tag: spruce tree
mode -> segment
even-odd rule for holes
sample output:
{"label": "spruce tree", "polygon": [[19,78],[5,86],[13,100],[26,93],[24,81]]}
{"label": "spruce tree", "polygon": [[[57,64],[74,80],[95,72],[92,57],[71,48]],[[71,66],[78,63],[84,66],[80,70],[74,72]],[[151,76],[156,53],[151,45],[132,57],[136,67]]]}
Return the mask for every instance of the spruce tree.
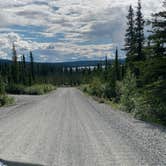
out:
{"label": "spruce tree", "polygon": [[25,56],[23,53],[21,60],[21,66],[22,70],[21,68],[21,73],[22,77],[21,75],[22,82],[25,86],[26,84],[26,65]]}
{"label": "spruce tree", "polygon": [[30,79],[29,77],[30,81],[30,84],[33,84],[31,83],[35,80],[34,67],[34,60],[33,55],[31,50],[30,52]]}
{"label": "spruce tree", "polygon": [[143,60],[144,58],[143,50],[144,44],[144,39],[145,41],[144,34],[144,23],[145,23],[142,12],[141,0],[138,0],[138,5],[136,14],[135,25],[135,34],[136,50],[136,54],[137,56],[136,60]]}
{"label": "spruce tree", "polygon": [[108,79],[108,57],[106,55],[105,60],[105,65],[104,76],[104,80],[107,81]]}
{"label": "spruce tree", "polygon": [[118,48],[116,48],[115,59],[115,70],[114,68],[115,72],[115,78],[116,82],[118,80],[120,80],[120,70],[119,59],[118,55],[119,57],[118,52]]}
{"label": "spruce tree", "polygon": [[127,20],[127,27],[125,37],[125,46],[124,50],[127,51],[126,56],[127,62],[131,62],[134,58],[135,60],[135,28],[134,23],[135,25],[134,16],[134,11],[131,5],[130,5],[127,18],[128,22]]}
{"label": "spruce tree", "polygon": [[109,57],[105,56],[105,68],[106,72],[108,68],[108,58]]}
{"label": "spruce tree", "polygon": [[[151,34],[149,38],[152,42],[152,46],[151,46],[154,51],[155,56],[162,56],[166,55],[166,26],[166,10],[159,12],[155,14],[153,14],[153,20],[151,21],[152,25],[152,36]],[[164,9],[166,9],[166,0],[165,0],[163,4]]]}
{"label": "spruce tree", "polygon": [[12,53],[13,51],[12,60],[12,72],[11,70],[12,74],[11,72],[12,78],[14,83],[18,83],[19,77],[19,70],[18,61],[16,49],[14,44],[13,43],[13,48]]}

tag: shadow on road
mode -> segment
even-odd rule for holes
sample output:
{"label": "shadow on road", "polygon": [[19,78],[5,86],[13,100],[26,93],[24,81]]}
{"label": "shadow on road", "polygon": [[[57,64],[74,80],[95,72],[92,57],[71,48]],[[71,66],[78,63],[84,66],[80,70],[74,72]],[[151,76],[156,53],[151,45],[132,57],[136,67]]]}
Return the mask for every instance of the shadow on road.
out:
{"label": "shadow on road", "polygon": [[8,161],[0,159],[0,166],[43,166],[45,165],[37,164],[25,163],[10,161]]}

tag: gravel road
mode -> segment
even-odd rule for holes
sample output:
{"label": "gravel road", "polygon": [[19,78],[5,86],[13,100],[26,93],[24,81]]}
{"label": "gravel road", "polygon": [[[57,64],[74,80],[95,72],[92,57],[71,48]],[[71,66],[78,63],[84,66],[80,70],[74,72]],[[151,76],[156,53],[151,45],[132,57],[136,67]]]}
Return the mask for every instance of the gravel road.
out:
{"label": "gravel road", "polygon": [[[114,111],[107,105],[98,103],[75,88],[59,88],[57,91],[43,96],[16,96],[18,105],[16,105],[4,108],[0,108],[0,158],[4,160],[13,161],[22,163],[21,165],[27,165],[38,164],[46,166],[166,166],[166,129],[163,127],[156,126],[131,118],[128,114],[118,111]],[[12,162],[9,163],[3,162],[10,166]]]}

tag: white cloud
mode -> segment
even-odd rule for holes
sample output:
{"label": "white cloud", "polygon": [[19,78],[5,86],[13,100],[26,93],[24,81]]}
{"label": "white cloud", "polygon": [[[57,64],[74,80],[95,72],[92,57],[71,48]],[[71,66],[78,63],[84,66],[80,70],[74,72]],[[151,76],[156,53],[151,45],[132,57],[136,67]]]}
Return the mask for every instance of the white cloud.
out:
{"label": "white cloud", "polygon": [[[82,57],[94,58],[112,54],[111,51],[114,45],[118,45],[122,46],[126,22],[125,16],[127,15],[128,7],[131,3],[136,9],[137,0],[130,0],[126,1],[122,0],[72,0],[68,1],[64,0],[18,0],[0,0],[0,31],[1,35],[0,40],[1,47],[0,50],[3,50],[5,56],[9,54],[13,40],[15,42],[18,49],[21,53],[30,50],[41,52],[39,59],[48,60],[53,56],[54,57],[53,50],[59,58],[55,57],[54,60],[60,59],[63,60],[67,55],[72,57],[70,59],[78,59]],[[156,12],[161,8],[162,0],[142,0],[143,11],[148,19],[152,12]],[[23,27],[13,28],[10,27],[15,25],[28,27],[30,24],[32,29],[23,29]],[[63,34],[63,37],[58,37],[61,39],[57,39],[59,34]],[[54,36],[55,40],[47,41]],[[33,26],[37,26],[40,28],[36,29]],[[23,32],[26,37],[21,36]],[[41,54],[45,48],[44,54]],[[42,37],[42,41],[38,40]],[[6,29],[6,32],[2,32]]]}

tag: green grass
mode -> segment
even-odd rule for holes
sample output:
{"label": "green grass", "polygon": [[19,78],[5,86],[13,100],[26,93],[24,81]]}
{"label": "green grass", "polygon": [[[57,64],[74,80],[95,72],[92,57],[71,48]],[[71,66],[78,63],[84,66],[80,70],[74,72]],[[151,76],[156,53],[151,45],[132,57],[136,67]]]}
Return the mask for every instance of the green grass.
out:
{"label": "green grass", "polygon": [[[166,122],[165,121],[158,118],[154,115],[151,113],[145,110],[147,110],[148,109],[146,105],[140,105],[140,102],[138,102],[139,111],[137,113],[133,112],[127,112],[127,113],[137,119],[144,121],[149,122],[153,124],[157,124],[166,126]],[[113,100],[112,101],[106,98],[101,97],[93,95],[92,96],[91,90],[89,86],[90,85],[82,85],[78,88],[82,91],[87,95],[90,96],[96,101],[100,103],[104,103],[110,105],[112,109],[116,110],[120,110],[121,111],[126,112],[123,108],[123,105],[120,103],[118,103]],[[139,110],[141,109],[142,111]]]}
{"label": "green grass", "polygon": [[13,97],[8,96],[4,94],[2,95],[0,95],[0,107],[3,106],[14,104],[15,101]]}
{"label": "green grass", "polygon": [[28,87],[23,85],[15,84],[16,85],[12,85],[7,88],[7,92],[13,94],[22,94],[37,95],[42,95],[46,93],[50,92],[56,89],[55,86],[54,86],[51,84],[36,84]]}
{"label": "green grass", "polygon": [[120,110],[121,106],[119,103],[114,103],[116,102],[110,101],[110,100],[103,97],[100,97],[93,95],[92,94],[88,84],[84,85],[82,85],[78,88],[82,91],[87,95],[90,96],[96,101],[100,103],[104,103],[109,105],[115,110]]}
{"label": "green grass", "polygon": [[36,95],[41,95],[52,91],[55,90],[55,86],[54,86],[50,84],[43,84],[39,85],[38,84],[34,85],[30,87],[25,88],[25,94]]}

